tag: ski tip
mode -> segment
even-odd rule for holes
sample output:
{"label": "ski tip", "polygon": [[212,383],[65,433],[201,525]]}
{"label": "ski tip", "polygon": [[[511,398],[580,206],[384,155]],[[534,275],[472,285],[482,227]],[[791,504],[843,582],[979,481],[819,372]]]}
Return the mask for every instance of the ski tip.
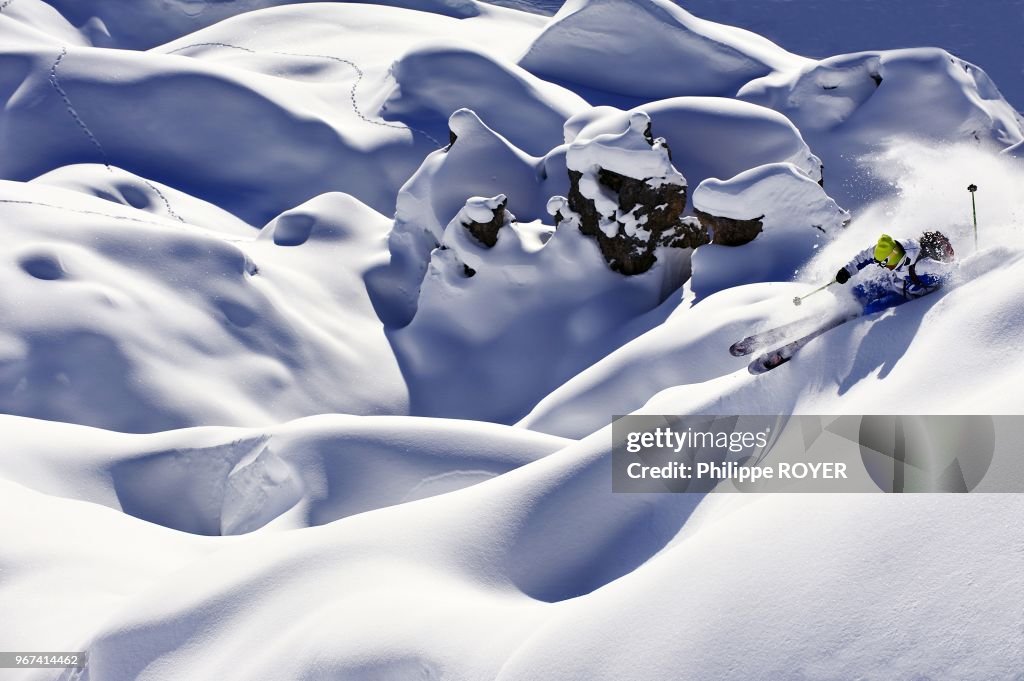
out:
{"label": "ski tip", "polygon": [[748,337],[733,344],[729,349],[730,355],[737,357],[748,355],[753,351],[752,338]]}
{"label": "ski tip", "polygon": [[783,356],[773,353],[767,356],[760,356],[748,365],[748,372],[753,375],[758,375],[766,373],[789,361],[792,357],[788,356]]}

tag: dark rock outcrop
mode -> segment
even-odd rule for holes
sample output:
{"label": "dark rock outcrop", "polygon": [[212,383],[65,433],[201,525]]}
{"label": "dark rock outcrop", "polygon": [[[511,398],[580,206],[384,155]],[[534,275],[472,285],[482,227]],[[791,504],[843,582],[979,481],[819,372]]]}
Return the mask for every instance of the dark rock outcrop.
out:
{"label": "dark rock outcrop", "polygon": [[711,215],[699,210],[694,211],[706,233],[709,233],[713,244],[731,246],[739,246],[754,240],[763,230],[762,220],[764,216],[748,220],[743,220]]}
{"label": "dark rock outcrop", "polygon": [[[605,260],[611,269],[626,275],[642,274],[650,269],[656,261],[655,251],[660,246],[683,248],[694,248],[707,242],[707,233],[696,222],[683,220],[682,215],[686,205],[687,189],[686,184],[652,183],[603,169],[597,171],[597,182],[616,195],[620,214],[631,214],[636,223],[640,223],[648,237],[627,233],[625,224],[618,222],[618,228],[612,237],[607,234],[601,225],[616,220],[614,215],[601,216],[593,200],[583,195],[579,187],[584,173],[569,169],[570,188],[567,198],[568,208],[579,216],[579,231],[596,240]],[[560,213],[556,213],[556,221],[565,218]]]}
{"label": "dark rock outcrop", "polygon": [[675,227],[667,230],[662,234],[660,246],[672,248],[693,248],[710,243],[708,232],[696,217],[685,217],[680,220]]}
{"label": "dark rock outcrop", "polygon": [[657,260],[657,248],[694,248],[707,242],[707,233],[695,220],[683,220],[688,188],[685,178],[672,164],[670,150],[664,139],[653,137],[650,117],[644,112],[635,111],[630,114],[628,126],[622,133],[608,133],[570,144],[566,157],[570,186],[566,197],[552,197],[547,206],[559,226],[576,227],[583,234],[595,240],[609,268],[624,275],[637,275],[648,271]]}
{"label": "dark rock outcrop", "polygon": [[488,248],[493,248],[497,242],[498,232],[501,227],[505,222],[506,218],[506,214],[507,198],[503,198],[493,212],[491,220],[484,222],[479,222],[469,219],[464,219],[462,223],[478,242]]}

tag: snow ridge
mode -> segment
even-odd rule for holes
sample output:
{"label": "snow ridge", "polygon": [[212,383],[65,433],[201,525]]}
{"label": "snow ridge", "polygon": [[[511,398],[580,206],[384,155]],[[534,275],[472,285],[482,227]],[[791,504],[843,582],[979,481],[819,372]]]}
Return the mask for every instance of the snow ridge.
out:
{"label": "snow ridge", "polygon": [[60,53],[50,68],[50,82],[62,99],[69,114],[80,128],[92,144],[97,149],[103,160],[105,166],[110,169],[107,154],[98,140],[75,109],[68,95],[61,85],[57,74],[59,66],[66,56],[68,51],[66,46],[62,46]]}
{"label": "snow ridge", "polygon": [[[70,97],[60,83],[58,75],[58,68],[68,53],[67,46],[62,46],[60,53],[52,65],[50,71],[50,82],[62,99],[69,114],[74,120],[99,153],[107,171],[113,173],[113,169],[109,162],[108,155],[96,136],[82,118],[71,102]],[[146,178],[142,178],[143,182],[161,199],[170,215],[180,222],[184,222],[183,218],[175,212],[165,194]]]}
{"label": "snow ridge", "polygon": [[[439,148],[444,146],[441,142],[427,132],[415,127],[402,125],[374,119],[367,116],[358,105],[357,96],[358,87],[365,77],[364,71],[353,61],[336,56],[316,54],[307,54],[277,51],[270,51],[269,53],[283,56],[329,60],[344,64],[355,70],[356,78],[349,91],[349,98],[354,113],[363,121],[370,124],[390,128],[403,130],[407,129],[423,136]],[[177,48],[168,52],[168,54],[175,54],[194,47],[222,47],[240,50],[252,54],[260,54],[260,51],[237,45],[220,42],[204,42],[191,44]]]}

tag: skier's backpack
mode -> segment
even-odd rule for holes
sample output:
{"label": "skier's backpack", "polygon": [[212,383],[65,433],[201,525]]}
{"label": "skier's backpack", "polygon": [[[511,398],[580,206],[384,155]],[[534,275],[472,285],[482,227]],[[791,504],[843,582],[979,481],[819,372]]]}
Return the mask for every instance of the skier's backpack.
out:
{"label": "skier's backpack", "polygon": [[[909,278],[922,292],[916,293],[913,297],[923,295],[936,289],[942,282],[927,282],[922,280],[916,272],[916,265],[921,260],[927,258],[948,264],[954,260],[955,254],[951,243],[945,235],[938,231],[926,231],[919,240],[920,250],[915,261],[909,267]],[[903,294],[909,297],[907,291],[906,285]]]}
{"label": "skier's backpack", "polygon": [[945,235],[938,231],[927,231],[920,237],[920,258],[929,258],[941,262],[946,263],[954,261],[955,256],[954,250],[950,241]]}

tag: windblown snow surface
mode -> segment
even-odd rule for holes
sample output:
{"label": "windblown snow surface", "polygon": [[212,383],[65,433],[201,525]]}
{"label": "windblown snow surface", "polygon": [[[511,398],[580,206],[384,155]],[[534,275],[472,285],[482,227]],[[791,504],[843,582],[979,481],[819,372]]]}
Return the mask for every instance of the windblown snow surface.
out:
{"label": "windblown snow surface", "polygon": [[[551,18],[469,0],[391,0],[374,4],[272,0],[3,0],[0,4],[0,521],[0,650],[89,650],[85,670],[2,670],[5,679],[193,681],[309,680],[1008,679],[1024,679],[1024,500],[1018,495],[612,495],[610,417],[628,413],[992,414],[1024,412],[1024,137],[1021,119],[983,69],[935,46],[806,58],[745,30],[706,21],[665,0],[571,0]],[[727,346],[752,332],[849,303],[838,286],[794,309],[791,299],[813,289],[882,232],[909,237],[937,227],[951,236],[961,260],[953,284],[936,295],[848,323],[808,345],[790,364],[754,377]],[[686,213],[762,222],[763,232],[743,246],[656,247],[651,269],[628,276],[610,267],[572,198],[576,189],[602,213],[602,228],[648,244],[651,218],[607,196],[598,167],[653,190],[686,186]],[[975,249],[967,184],[979,185]],[[497,229],[490,246],[469,230]]]}

